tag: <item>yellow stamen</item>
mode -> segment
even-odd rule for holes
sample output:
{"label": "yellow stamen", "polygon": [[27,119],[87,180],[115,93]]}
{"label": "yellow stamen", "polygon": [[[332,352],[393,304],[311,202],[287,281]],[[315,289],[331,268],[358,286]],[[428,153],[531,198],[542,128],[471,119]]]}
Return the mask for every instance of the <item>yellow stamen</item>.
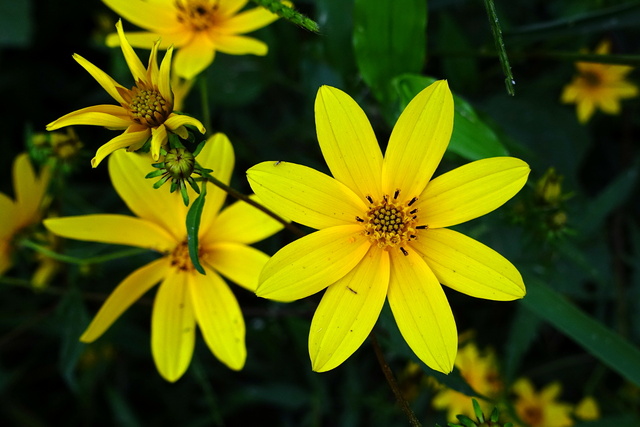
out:
{"label": "yellow stamen", "polygon": [[364,228],[364,232],[379,248],[398,247],[404,255],[408,255],[407,250],[401,244],[417,239],[417,235],[416,226],[418,209],[410,206],[418,199],[414,198],[407,202],[403,203],[396,201],[400,190],[396,190],[391,201],[389,195],[384,195],[380,201],[376,201],[370,196],[365,197],[369,203],[369,209],[363,218],[356,217],[356,221],[362,223]]}

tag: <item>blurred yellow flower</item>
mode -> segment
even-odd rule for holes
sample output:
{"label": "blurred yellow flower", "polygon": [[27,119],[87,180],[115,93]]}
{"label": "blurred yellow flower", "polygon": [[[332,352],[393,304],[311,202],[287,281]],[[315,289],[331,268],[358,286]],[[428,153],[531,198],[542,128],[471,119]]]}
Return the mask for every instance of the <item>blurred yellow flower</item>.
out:
{"label": "blurred yellow flower", "polygon": [[[194,348],[196,322],[200,328],[205,341],[214,355],[231,369],[238,370],[244,366],[246,356],[244,320],[238,302],[220,274],[252,292],[256,288],[260,271],[268,259],[266,254],[247,245],[268,237],[281,229],[280,224],[255,208],[243,202],[237,202],[219,212],[227,194],[216,187],[210,187],[207,193],[199,231],[199,257],[207,275],[202,275],[195,270],[189,255],[185,223],[187,212],[179,194],[153,190],[144,176],[153,169],[146,157],[120,150],[110,157],[109,172],[115,189],[136,216],[101,214],[51,219],[45,220],[45,226],[54,233],[67,238],[147,248],[162,253],[162,257],[136,270],[123,280],[105,302],[80,339],[84,342],[92,342],[101,336],[121,314],[154,285],[161,283],[155,298],[152,315],[151,346],[154,359],[160,373],[167,381],[175,381],[181,377],[189,365]],[[205,145],[197,159],[204,167],[213,169],[217,178],[227,184],[230,179],[234,162],[233,147],[224,134],[215,134]]]}
{"label": "blurred yellow flower", "polygon": [[[459,350],[454,363],[461,375],[472,388],[476,392],[489,398],[496,398],[503,387],[499,374],[496,357],[492,350],[488,350],[481,354],[475,343],[469,343]],[[456,415],[461,414],[471,417],[475,415],[471,397],[449,388],[444,388],[437,393],[432,402],[434,408],[440,410],[447,410],[448,420],[453,422],[457,421]],[[494,406],[483,400],[477,399],[484,413],[490,413]]]}
{"label": "blurred yellow flower", "polygon": [[[637,86],[625,80],[626,75],[634,68],[630,66],[614,65],[599,63],[577,62],[578,75],[574,77],[571,83],[565,86],[561,98],[562,103],[576,103],[578,121],[584,124],[589,120],[597,108],[608,114],[618,114],[620,110],[620,100],[637,96],[638,92]],[[602,41],[594,53],[604,55],[610,53],[610,41]]]}
{"label": "blurred yellow flower", "polygon": [[136,83],[131,89],[126,89],[97,67],[79,55],[74,54],[74,59],[97,80],[97,82],[121,105],[100,105],[84,108],[70,113],[47,125],[49,131],[72,125],[89,125],[104,126],[111,129],[126,131],[100,147],[91,161],[92,167],[96,167],[103,159],[116,150],[127,147],[129,151],[139,150],[151,137],[151,152],[154,160],[158,160],[161,148],[168,143],[168,131],[187,139],[188,133],[184,125],[195,126],[201,133],[205,132],[203,125],[197,120],[189,116],[173,113],[173,97],[170,81],[170,72],[172,49],[168,50],[159,67],[156,59],[159,41],[153,45],[148,65],[146,69],[127,41],[120,20],[116,26],[123,54]]}
{"label": "blurred yellow flower", "polygon": [[572,426],[574,422],[570,415],[571,415],[574,406],[557,400],[561,390],[561,386],[559,382],[554,382],[546,386],[538,394],[535,390],[531,382],[526,378],[520,378],[512,385],[512,391],[517,397],[514,403],[514,408],[520,420],[530,427],[565,427]]}
{"label": "blurred yellow flower", "polygon": [[43,204],[50,179],[50,172],[48,167],[43,168],[39,176],[35,172],[27,154],[23,153],[16,157],[13,163],[13,183],[15,200],[0,192],[0,277],[13,266],[12,255],[14,248],[14,239],[22,230],[39,222],[42,215]]}
{"label": "blurred yellow flower", "polygon": [[[145,48],[160,38],[160,49],[172,46],[177,49],[174,66],[174,70],[178,76],[190,80],[204,70],[213,62],[215,51],[236,55],[252,54],[257,55],[266,55],[268,50],[267,44],[254,38],[241,35],[259,29],[278,19],[277,15],[261,7],[238,13],[248,2],[247,0],[102,0],[105,4],[128,21],[148,31],[129,33],[128,38],[133,46]],[[117,46],[121,41],[113,34],[106,39],[109,46]]]}
{"label": "blurred yellow flower", "polygon": [[419,93],[406,108],[395,125],[384,157],[366,115],[349,95],[335,88],[322,85],[316,97],[315,112],[318,141],[333,178],[308,167],[285,162],[264,162],[249,169],[247,173],[251,187],[265,205],[296,222],[318,230],[284,247],[273,256],[261,273],[257,296],[290,302],[327,289],[310,325],[309,347],[313,371],[326,371],[337,367],[358,348],[370,333],[387,298],[401,333],[416,355],[431,368],[447,373],[452,370],[457,348],[457,332],[452,312],[440,283],[472,296],[496,300],[512,300],[525,296],[525,286],[517,269],[498,253],[470,238],[447,228],[493,211],[515,195],[527,180],[529,166],[521,160],[507,157],[485,159],[460,167],[429,182],[448,145],[453,125],[453,98],[446,82],[440,80]]}

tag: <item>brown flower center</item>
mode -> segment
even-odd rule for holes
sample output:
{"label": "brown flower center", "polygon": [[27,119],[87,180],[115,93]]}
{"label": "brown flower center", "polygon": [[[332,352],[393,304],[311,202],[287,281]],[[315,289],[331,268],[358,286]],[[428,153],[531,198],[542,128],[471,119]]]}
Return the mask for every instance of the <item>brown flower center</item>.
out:
{"label": "brown flower center", "polygon": [[[177,245],[172,252],[168,255],[169,257],[171,266],[185,272],[190,272],[195,271],[195,267],[194,267],[190,257],[189,252],[188,245],[186,240]],[[199,253],[199,257],[203,254]]]}
{"label": "brown flower center", "polygon": [[202,0],[176,0],[175,5],[177,12],[177,20],[184,25],[188,26],[194,31],[204,31],[216,25],[219,16],[218,11],[218,1]]}
{"label": "brown flower center", "polygon": [[157,89],[153,88],[148,88],[140,82],[132,88],[129,94],[130,99],[127,106],[130,114],[133,121],[150,127],[154,127],[158,126],[164,122],[172,112],[172,105],[161,95]]}
{"label": "brown flower center", "polygon": [[401,190],[396,190],[392,198],[388,195],[384,195],[381,200],[374,200],[370,195],[366,198],[369,205],[369,208],[363,218],[357,217],[355,219],[363,225],[365,235],[369,236],[370,240],[382,249],[399,247],[404,256],[408,254],[407,250],[401,244],[417,239],[417,230],[428,228],[425,226],[417,226],[418,213],[418,209],[412,206],[417,200],[416,196],[407,202],[401,202],[397,200]]}
{"label": "brown flower center", "polygon": [[523,415],[521,413],[522,421],[533,427],[541,426],[543,421],[543,413],[541,408],[536,406],[529,406],[524,409]]}
{"label": "brown flower center", "polygon": [[598,73],[591,71],[581,72],[581,76],[589,87],[598,87],[602,85],[602,76]]}

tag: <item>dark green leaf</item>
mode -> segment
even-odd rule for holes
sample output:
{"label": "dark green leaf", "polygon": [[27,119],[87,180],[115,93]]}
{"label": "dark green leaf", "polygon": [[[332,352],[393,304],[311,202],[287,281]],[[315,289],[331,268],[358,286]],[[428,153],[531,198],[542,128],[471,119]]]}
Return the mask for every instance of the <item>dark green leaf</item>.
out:
{"label": "dark green leaf", "polygon": [[391,104],[395,96],[390,84],[392,79],[403,73],[421,73],[425,61],[426,51],[426,33],[427,15],[426,0],[356,0],[354,14],[354,49],[358,68],[364,80],[373,91],[377,99],[386,105]]}
{"label": "dark green leaf", "polygon": [[11,0],[0,1],[0,45],[15,47],[26,47],[31,41],[32,36],[31,13],[31,8],[32,2],[28,0],[15,1]]}
{"label": "dark green leaf", "polygon": [[560,294],[538,279],[531,277],[525,279],[527,286],[527,294],[521,303],[527,308],[548,322],[582,346],[595,357],[627,379],[635,384],[640,386],[640,350],[622,337],[585,313]]}
{"label": "dark green leaf", "polygon": [[75,373],[76,366],[86,344],[80,342],[79,338],[86,327],[88,323],[88,316],[80,294],[77,290],[71,289],[65,296],[58,308],[57,313],[61,334],[61,343],[59,364],[59,368],[62,376],[70,387],[75,390],[77,383]]}
{"label": "dark green leaf", "polygon": [[187,241],[189,253],[192,262],[197,271],[202,274],[206,274],[199,260],[199,253],[198,235],[202,211],[204,206],[206,195],[206,185],[203,183],[201,193],[192,204],[188,211],[186,219],[187,235]]}
{"label": "dark green leaf", "polygon": [[[490,157],[509,155],[507,151],[491,128],[482,122],[471,105],[463,99],[454,94],[454,128],[448,150],[455,153],[468,160],[475,160]],[[423,89],[437,79],[424,76],[407,74],[394,79],[394,85],[399,94],[402,109]]]}

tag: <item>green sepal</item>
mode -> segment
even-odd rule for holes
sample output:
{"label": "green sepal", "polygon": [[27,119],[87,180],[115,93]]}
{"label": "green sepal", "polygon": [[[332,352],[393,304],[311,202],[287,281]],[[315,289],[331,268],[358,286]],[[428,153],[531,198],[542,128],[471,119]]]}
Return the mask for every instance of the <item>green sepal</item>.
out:
{"label": "green sepal", "polygon": [[147,179],[154,178],[160,176],[164,174],[164,171],[162,170],[156,170],[151,172],[150,172],[144,177]]}
{"label": "green sepal", "polygon": [[160,179],[160,180],[155,183],[154,182],[153,188],[156,189],[160,188],[160,187],[166,183],[166,181],[171,177],[168,175],[164,176]]}

